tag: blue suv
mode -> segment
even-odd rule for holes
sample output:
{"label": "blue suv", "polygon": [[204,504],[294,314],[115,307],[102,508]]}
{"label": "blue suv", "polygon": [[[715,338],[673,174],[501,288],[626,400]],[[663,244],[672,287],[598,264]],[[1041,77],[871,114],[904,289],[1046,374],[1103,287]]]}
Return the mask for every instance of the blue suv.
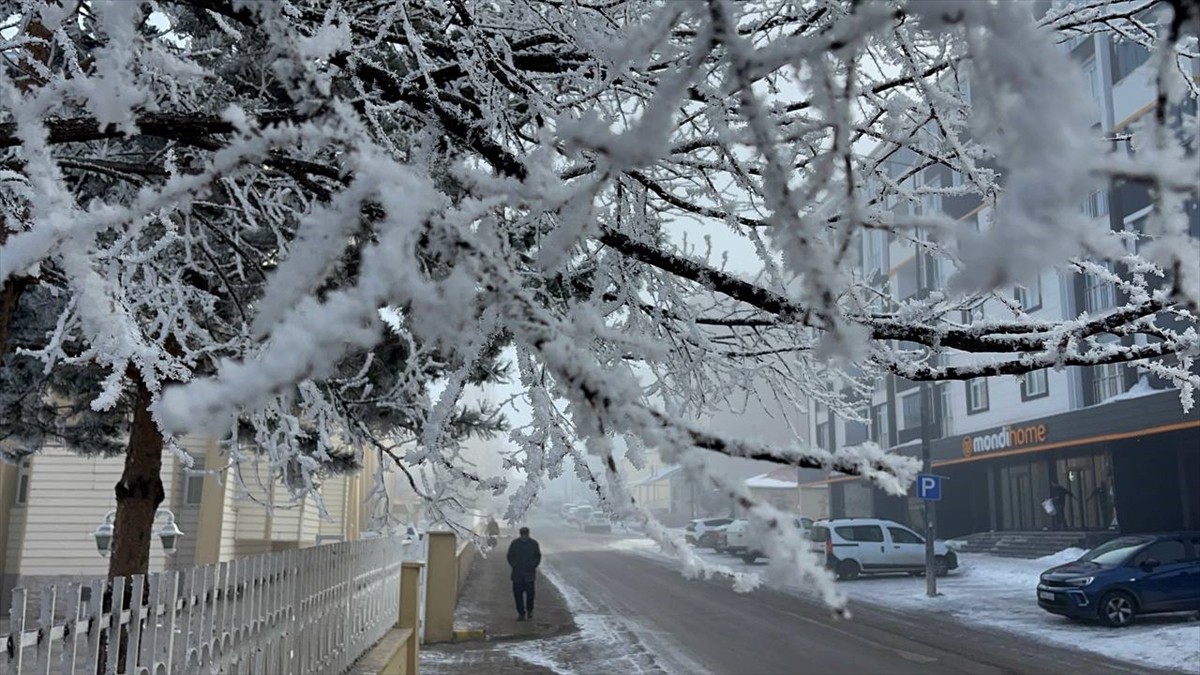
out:
{"label": "blue suv", "polygon": [[1049,612],[1077,619],[1097,619],[1108,626],[1119,627],[1130,625],[1138,614],[1200,610],[1200,532],[1122,536],[1093,549],[1074,562],[1052,568],[1042,573],[1037,589],[1038,605]]}

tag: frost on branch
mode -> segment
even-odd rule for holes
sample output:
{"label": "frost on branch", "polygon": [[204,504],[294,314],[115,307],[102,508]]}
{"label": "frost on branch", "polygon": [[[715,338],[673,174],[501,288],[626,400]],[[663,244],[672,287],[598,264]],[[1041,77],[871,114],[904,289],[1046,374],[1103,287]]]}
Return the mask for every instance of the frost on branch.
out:
{"label": "frost on branch", "polygon": [[[1200,243],[1189,219],[1200,175],[1195,156],[1196,17],[1183,2],[1146,2],[1137,12],[1095,3],[1064,3],[1035,18],[1030,3],[801,1],[391,3],[211,0],[63,3],[10,0],[1,4],[0,145],[0,348],[4,378],[35,397],[1,396],[7,433],[27,452],[43,443],[56,418],[88,422],[95,438],[118,435],[134,378],[153,394],[155,421],[168,436],[203,430],[224,438],[234,476],[243,459],[256,455],[303,493],[323,471],[353,470],[364,451],[376,454],[449,519],[471,492],[502,493],[506,477],[482,473],[462,452],[463,439],[509,431],[504,466],[525,472],[509,504],[518,517],[569,457],[612,512],[646,520],[615,468],[613,439],[698,466],[714,453],[863,475],[897,494],[912,480],[912,463],[871,446],[831,454],[799,443],[773,447],[705,428],[708,415],[751,398],[771,401],[787,417],[811,399],[853,416],[852,396],[882,374],[937,381],[1116,363],[1132,363],[1177,386],[1184,409],[1195,400]],[[1061,45],[1103,31],[1151,48],[1152,109],[1117,140],[1091,132],[1079,71]],[[1011,300],[1011,288],[1050,268],[1113,285],[1113,307],[1060,321],[1033,319]],[[1094,188],[1135,185],[1153,196],[1144,231],[1117,235],[1082,218],[1078,205]],[[912,245],[939,284],[916,295],[882,284],[859,256],[869,241]],[[532,421],[510,430],[493,408],[464,403],[473,387],[510,377]],[[781,535],[776,559],[837,602],[798,543]],[[763,526],[779,514],[710,476]],[[976,204],[991,214],[976,231],[942,206]],[[963,321],[984,302],[1007,308],[1003,318]],[[695,558],[651,522],[649,531],[693,566]],[[65,398],[87,418],[28,402]],[[599,476],[586,467],[588,455],[605,460]]]}

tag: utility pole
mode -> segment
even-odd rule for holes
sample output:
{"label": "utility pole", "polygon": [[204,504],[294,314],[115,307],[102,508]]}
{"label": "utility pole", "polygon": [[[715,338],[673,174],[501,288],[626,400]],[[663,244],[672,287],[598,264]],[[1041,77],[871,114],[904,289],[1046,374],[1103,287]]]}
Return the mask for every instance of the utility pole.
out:
{"label": "utility pole", "polygon": [[[934,503],[926,498],[923,502],[923,514],[925,529],[925,572],[928,597],[937,597],[937,588],[934,541],[935,537],[935,510]],[[921,426],[922,474],[930,475],[932,471],[931,457],[932,413],[930,400],[931,394],[928,382],[921,382]]]}

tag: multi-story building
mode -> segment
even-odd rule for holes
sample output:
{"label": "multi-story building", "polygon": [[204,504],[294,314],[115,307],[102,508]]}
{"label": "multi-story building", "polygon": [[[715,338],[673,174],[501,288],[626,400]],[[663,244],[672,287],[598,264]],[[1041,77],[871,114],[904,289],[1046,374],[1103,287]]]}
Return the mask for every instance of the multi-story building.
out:
{"label": "multi-story building", "polygon": [[[1177,391],[1135,366],[1106,365],[1043,370],[1019,377],[995,377],[931,385],[932,455],[935,472],[947,478],[938,510],[939,533],[949,537],[990,530],[1041,530],[1055,526],[1042,506],[1055,480],[1070,492],[1060,526],[1073,530],[1145,531],[1200,526],[1200,409],[1184,414]],[[1148,50],[1132,42],[1097,33],[1062,45],[1080,65],[1096,107],[1094,130],[1098,137],[1120,139],[1132,133],[1137,120],[1152,109],[1154,93]],[[903,378],[887,375],[861,403],[861,422],[844,420],[825,407],[812,404],[812,437],[821,447],[834,448],[872,440],[899,453],[919,456],[922,433],[921,385]],[[1010,297],[1032,317],[1057,320],[1104,313],[1124,302],[1120,289],[1112,283],[1064,269],[1050,269],[1025,287],[1011,288]],[[888,286],[898,300],[923,297],[942,286],[947,276],[941,263],[907,241],[871,230],[861,237],[862,274]],[[890,497],[859,479],[835,475],[809,483],[829,485],[831,514],[835,517],[878,516],[917,524],[918,499]],[[1146,188],[1132,183],[1115,183],[1093,193],[1080,207],[1099,228],[1140,232],[1152,202]],[[925,195],[920,204],[901,202],[886,205],[910,213],[918,209],[947,214],[969,227],[986,228],[990,209],[977,198]],[[913,186],[952,186],[957,179],[949,168],[934,166],[907,179]],[[992,299],[963,314],[962,323],[1013,317],[1011,309]],[[895,177],[916,165],[917,156],[903,151],[891,157],[889,171]],[[1187,205],[1191,234],[1200,238],[1200,213],[1194,200]],[[1190,77],[1200,77],[1200,63],[1190,62]]]}

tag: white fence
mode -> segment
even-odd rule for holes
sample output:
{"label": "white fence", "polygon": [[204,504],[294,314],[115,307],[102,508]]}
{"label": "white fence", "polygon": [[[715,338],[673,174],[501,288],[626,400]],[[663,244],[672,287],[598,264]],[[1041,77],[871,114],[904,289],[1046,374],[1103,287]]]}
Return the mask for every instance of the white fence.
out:
{"label": "white fence", "polygon": [[13,591],[8,639],[0,645],[0,673],[162,675],[181,673],[235,673],[281,675],[343,673],[396,623],[399,609],[400,570],[406,547],[400,539],[391,537],[326,545],[247,558],[231,562],[114,580],[109,599],[124,599],[118,612],[107,609],[105,580],[70,585],[64,590],[46,586],[34,607],[25,588]]}

